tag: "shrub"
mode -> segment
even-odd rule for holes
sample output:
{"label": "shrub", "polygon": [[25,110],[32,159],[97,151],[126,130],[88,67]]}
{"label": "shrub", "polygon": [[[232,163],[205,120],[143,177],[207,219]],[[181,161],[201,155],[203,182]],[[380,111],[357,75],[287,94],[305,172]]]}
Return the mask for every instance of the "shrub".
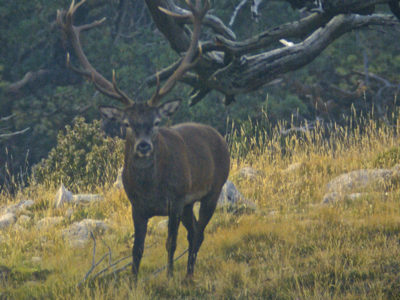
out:
{"label": "shrub", "polygon": [[62,183],[73,191],[82,190],[91,191],[97,186],[102,186],[115,180],[119,168],[122,164],[123,156],[123,143],[122,139],[106,137],[100,127],[100,122],[95,120],[91,123],[85,123],[84,118],[77,118],[72,126],[66,126],[65,133],[59,132],[57,139],[57,145],[49,153],[48,157],[42,161],[33,168],[33,178],[37,183],[55,187]]}

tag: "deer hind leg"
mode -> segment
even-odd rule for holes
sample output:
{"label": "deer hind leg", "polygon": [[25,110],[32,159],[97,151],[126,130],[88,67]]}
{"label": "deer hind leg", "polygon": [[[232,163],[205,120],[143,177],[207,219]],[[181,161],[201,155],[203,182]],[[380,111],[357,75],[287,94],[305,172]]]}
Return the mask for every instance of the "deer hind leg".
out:
{"label": "deer hind leg", "polygon": [[[182,208],[178,207],[174,205],[173,201],[168,201],[168,214],[169,218],[168,223],[168,236],[167,240],[166,247],[168,253],[167,274],[169,278],[173,276],[173,264],[174,254],[176,249],[176,245],[178,232],[180,221],[182,214]],[[175,203],[182,203],[184,202],[177,201]]]}
{"label": "deer hind leg", "polygon": [[204,231],[206,227],[214,213],[221,190],[222,189],[215,189],[205,196],[201,200],[197,230],[196,245],[194,249],[196,256],[204,239]]}
{"label": "deer hind leg", "polygon": [[148,219],[141,216],[137,214],[135,214],[134,210],[132,213],[135,231],[134,245],[132,250],[133,262],[132,270],[135,282],[137,279],[140,262],[143,254],[144,248],[145,239],[147,231],[147,227]]}
{"label": "deer hind leg", "polygon": [[188,233],[187,237],[189,244],[189,249],[187,267],[187,277],[191,278],[194,272],[194,267],[197,255],[197,252],[195,252],[196,245],[197,231],[198,224],[193,212],[193,204],[184,207],[182,218],[182,222],[186,229]]}

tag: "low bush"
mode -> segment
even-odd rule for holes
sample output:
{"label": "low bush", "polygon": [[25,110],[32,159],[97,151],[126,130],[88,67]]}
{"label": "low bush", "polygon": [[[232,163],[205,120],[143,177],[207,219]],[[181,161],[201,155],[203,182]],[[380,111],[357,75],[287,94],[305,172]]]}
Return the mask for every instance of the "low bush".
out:
{"label": "low bush", "polygon": [[122,166],[123,156],[123,140],[116,138],[106,137],[104,133],[101,129],[100,122],[95,120],[91,123],[86,123],[83,118],[77,118],[72,126],[66,126],[65,132],[59,132],[57,139],[57,145],[49,153],[48,157],[44,159],[33,168],[33,179],[36,183],[54,187],[63,183],[69,189],[73,191],[82,190],[92,190],[99,186],[102,186],[115,180],[119,167]]}

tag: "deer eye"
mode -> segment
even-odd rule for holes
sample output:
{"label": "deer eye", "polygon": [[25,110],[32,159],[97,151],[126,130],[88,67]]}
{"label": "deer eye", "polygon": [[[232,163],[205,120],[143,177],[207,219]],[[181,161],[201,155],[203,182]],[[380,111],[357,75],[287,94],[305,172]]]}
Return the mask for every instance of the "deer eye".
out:
{"label": "deer eye", "polygon": [[125,128],[126,126],[126,128],[130,126],[129,122],[128,121],[124,121],[122,124]]}
{"label": "deer eye", "polygon": [[159,121],[158,119],[154,121],[154,126],[156,126],[156,127],[160,125],[160,119]]}

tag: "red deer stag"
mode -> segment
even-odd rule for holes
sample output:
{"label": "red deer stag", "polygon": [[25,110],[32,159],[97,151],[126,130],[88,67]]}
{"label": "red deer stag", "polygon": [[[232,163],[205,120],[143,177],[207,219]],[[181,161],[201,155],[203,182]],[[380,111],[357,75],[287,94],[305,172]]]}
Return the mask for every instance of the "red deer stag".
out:
{"label": "red deer stag", "polygon": [[[206,125],[191,123],[180,124],[169,128],[159,126],[160,120],[173,114],[178,108],[180,101],[170,101],[159,105],[160,99],[170,92],[176,83],[196,62],[202,53],[198,43],[202,20],[209,8],[208,0],[202,7],[201,0],[196,0],[194,5],[190,0],[185,0],[191,12],[189,16],[194,24],[190,45],[178,68],[166,81],[162,87],[158,84],[157,89],[150,100],[144,103],[136,103],[117,87],[114,72],[112,82],[108,81],[91,65],[83,51],[79,38],[80,32],[98,26],[104,19],[90,24],[78,26],[73,26],[73,16],[83,0],[76,5],[73,1],[68,11],[58,12],[57,19],[66,38],[70,43],[83,69],[71,68],[93,82],[95,86],[100,92],[121,102],[126,106],[122,109],[109,106],[100,107],[101,114],[110,119],[115,120],[126,127],[125,161],[122,176],[124,188],[131,203],[135,234],[133,249],[133,273],[136,280],[143,252],[148,220],[154,216],[168,216],[168,236],[166,246],[168,254],[168,262],[167,273],[169,277],[173,275],[173,260],[180,220],[187,229],[189,246],[187,269],[187,276],[192,277],[197,254],[204,238],[204,231],[214,212],[220,193],[229,173],[230,160],[227,146],[223,137],[214,129]],[[198,221],[193,213],[193,206],[196,201],[201,202]],[[167,15],[172,13],[160,7]],[[66,61],[69,65],[69,54]]]}

